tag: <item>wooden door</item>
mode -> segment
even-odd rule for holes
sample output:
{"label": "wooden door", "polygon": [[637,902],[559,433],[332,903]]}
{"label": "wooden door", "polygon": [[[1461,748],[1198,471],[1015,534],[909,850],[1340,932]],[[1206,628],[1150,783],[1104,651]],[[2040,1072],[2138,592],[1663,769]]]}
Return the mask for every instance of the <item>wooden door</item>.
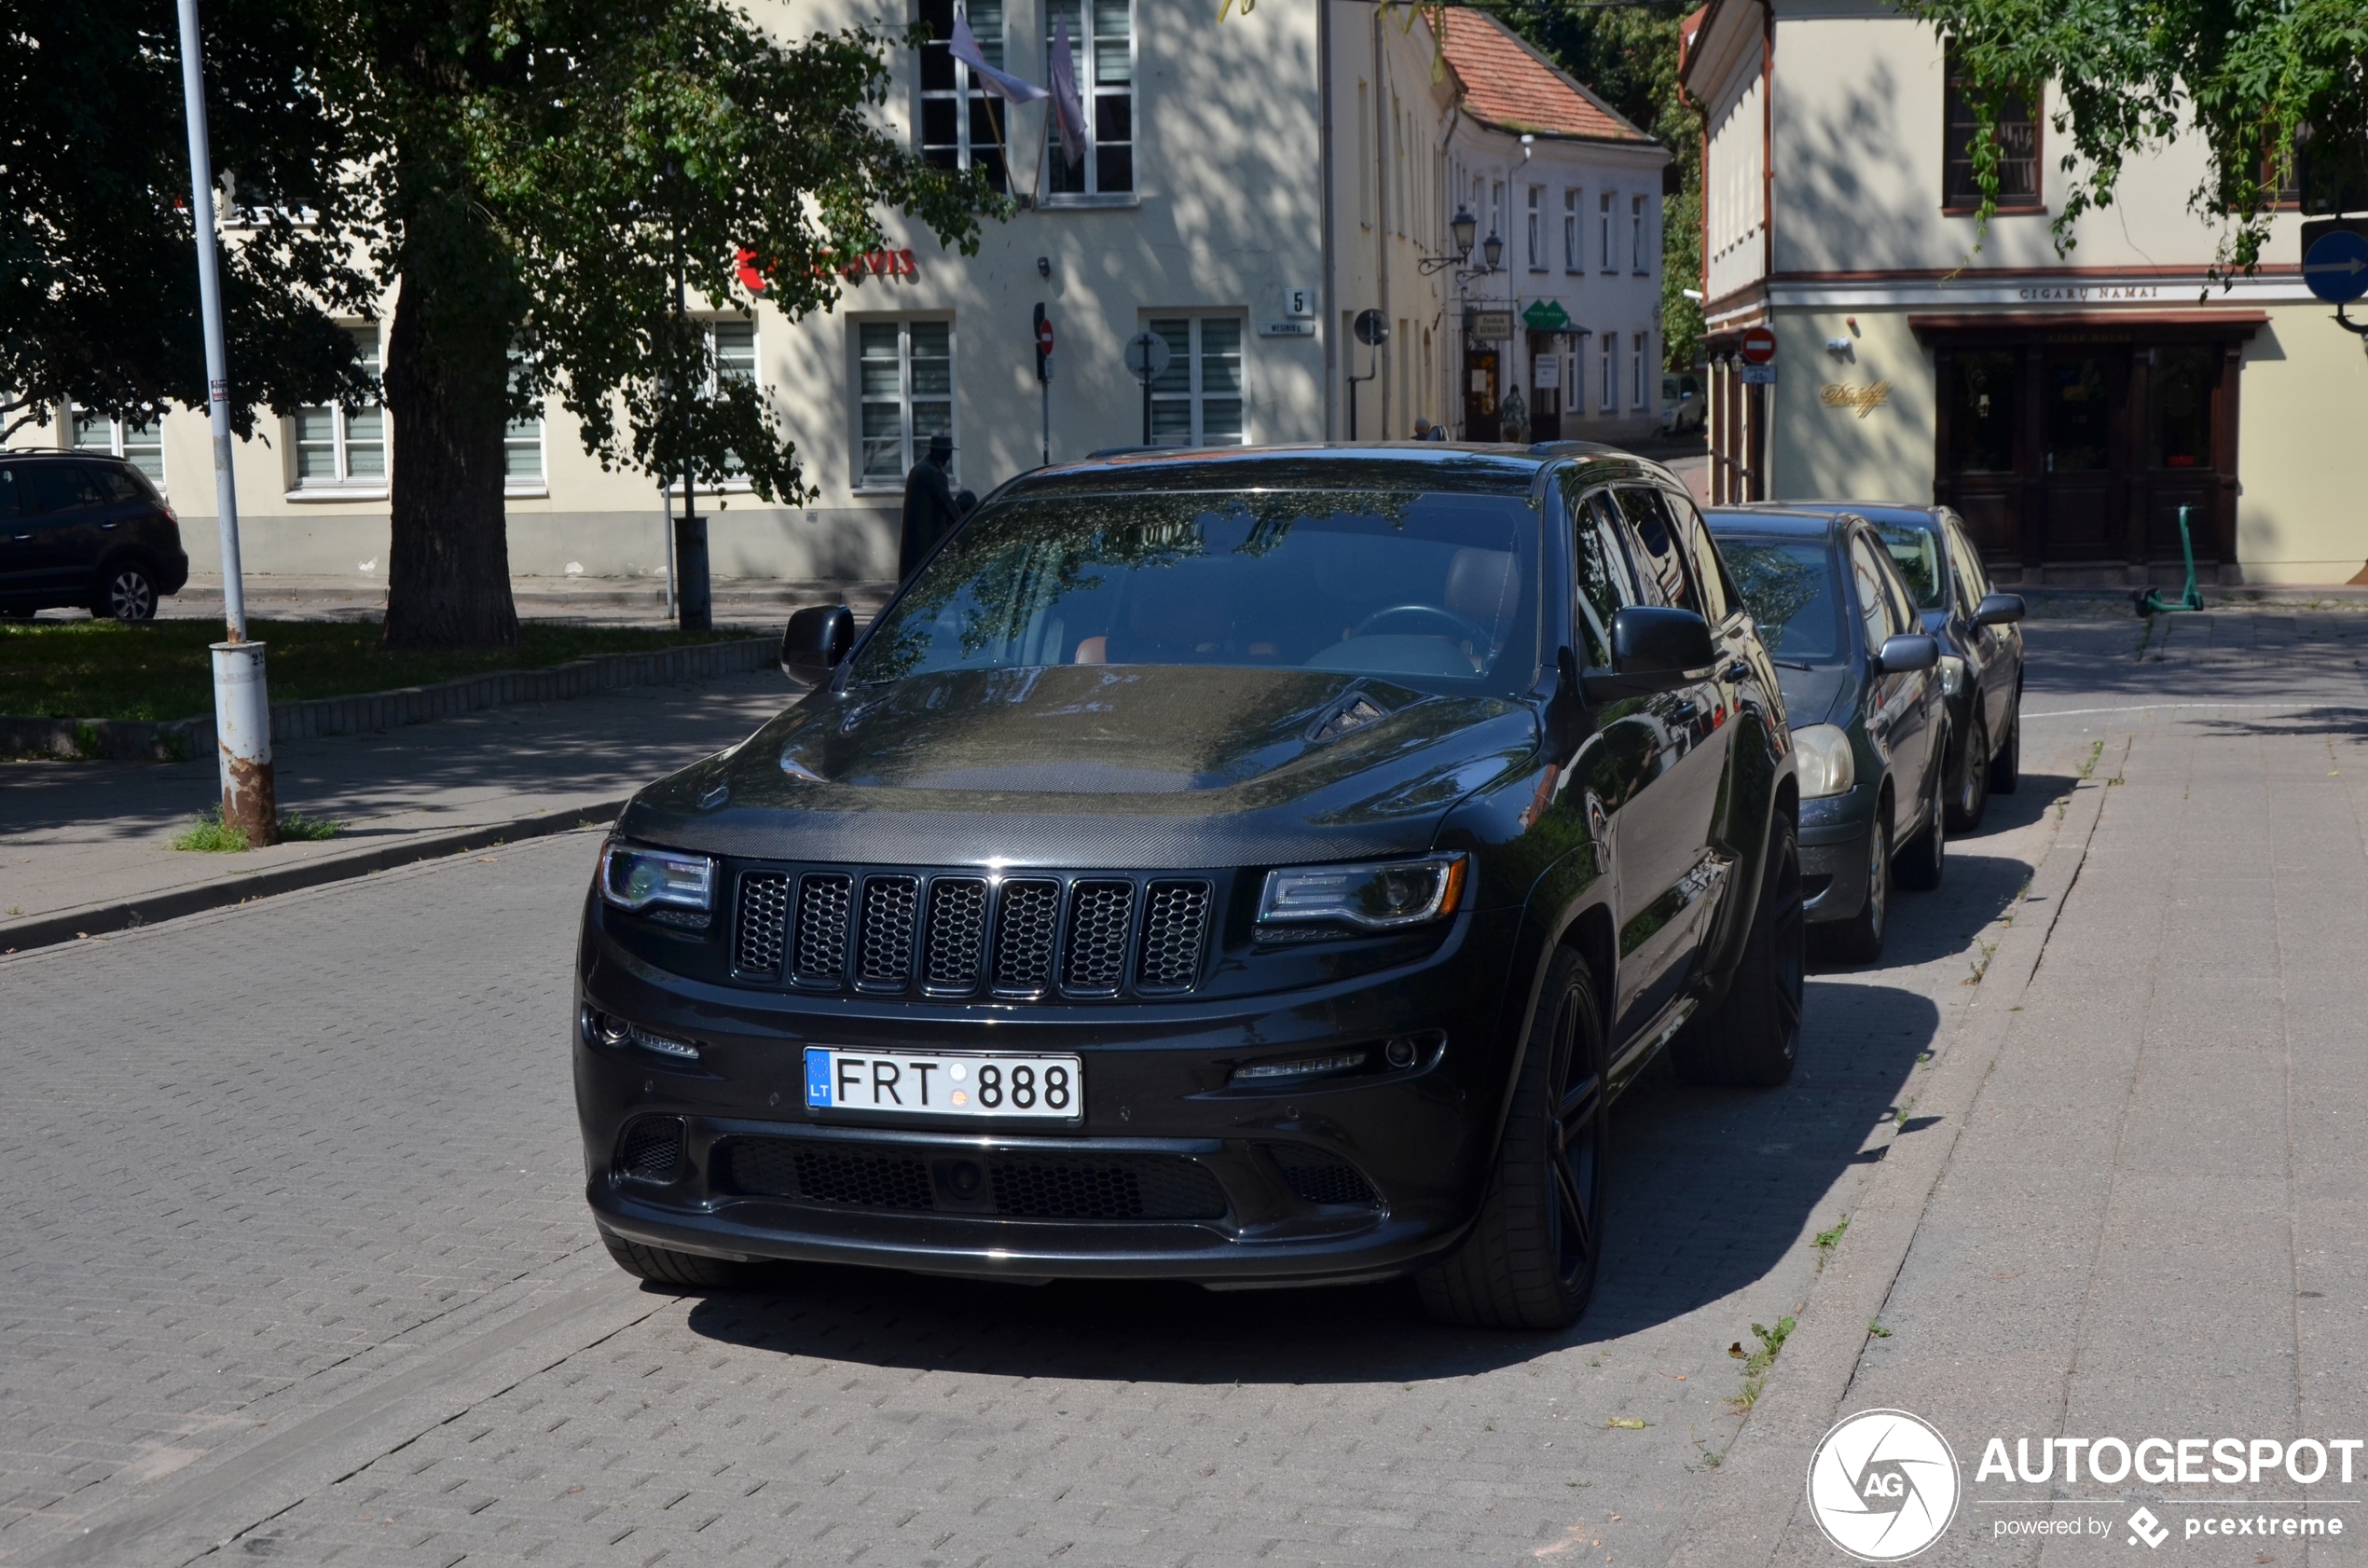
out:
{"label": "wooden door", "polygon": [[2123,559],[2126,549],[2124,480],[2129,445],[2125,393],[2129,367],[2127,351],[2101,348],[2049,351],[2044,361],[2034,432],[2040,438],[2040,514],[2044,531],[2043,558],[2052,564]]}

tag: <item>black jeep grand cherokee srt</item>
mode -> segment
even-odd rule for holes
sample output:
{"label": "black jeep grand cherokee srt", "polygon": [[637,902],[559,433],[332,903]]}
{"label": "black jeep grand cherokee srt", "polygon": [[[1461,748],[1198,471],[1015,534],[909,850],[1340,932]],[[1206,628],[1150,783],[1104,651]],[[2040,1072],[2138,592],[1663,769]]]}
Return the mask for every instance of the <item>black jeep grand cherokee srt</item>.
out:
{"label": "black jeep grand cherokee srt", "polygon": [[1664,1042],[1689,1080],[1773,1085],[1790,1073],[1800,1023],[1802,931],[1793,761],[1771,668],[1696,511],[1666,470],[1609,449],[1561,447],[1553,456],[1417,446],[1136,455],[1035,471],[987,498],[859,639],[844,608],[802,611],[784,638],[784,667],[817,687],[746,741],[641,791],[605,846],[581,933],[572,1060],[593,1209],[616,1259],[642,1277],[691,1286],[727,1284],[746,1259],[808,1259],[994,1277],[1172,1276],[1229,1287],[1415,1275],[1433,1312],[1469,1325],[1556,1328],[1584,1310],[1599,1266],[1606,1107]]}

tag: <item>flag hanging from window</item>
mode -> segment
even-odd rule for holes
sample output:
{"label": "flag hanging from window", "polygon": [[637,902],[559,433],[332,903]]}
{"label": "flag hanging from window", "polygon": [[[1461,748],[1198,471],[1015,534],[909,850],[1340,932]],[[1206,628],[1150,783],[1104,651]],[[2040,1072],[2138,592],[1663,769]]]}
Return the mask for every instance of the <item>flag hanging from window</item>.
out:
{"label": "flag hanging from window", "polygon": [[956,11],[950,46],[951,55],[968,66],[980,91],[1016,105],[1047,98],[1047,90],[988,64],[963,11]]}
{"label": "flag hanging from window", "polygon": [[1054,122],[1067,163],[1072,168],[1081,166],[1091,144],[1077,81],[1067,14],[1060,16],[1049,66]]}

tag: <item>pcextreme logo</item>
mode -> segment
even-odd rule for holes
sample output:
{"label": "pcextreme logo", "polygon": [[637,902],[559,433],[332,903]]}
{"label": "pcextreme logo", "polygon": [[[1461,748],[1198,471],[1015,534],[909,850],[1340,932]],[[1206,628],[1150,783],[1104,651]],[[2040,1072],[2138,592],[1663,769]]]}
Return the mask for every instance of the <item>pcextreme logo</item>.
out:
{"label": "pcextreme logo", "polygon": [[1827,1538],[1841,1550],[1865,1562],[1893,1562],[1914,1557],[1939,1537],[1953,1519],[1960,1498],[1960,1473],[1953,1452],[1937,1429],[1911,1413],[1895,1410],[1874,1410],[1856,1413],[1837,1424],[1822,1439],[1810,1461],[1807,1484],[1810,1511]]}

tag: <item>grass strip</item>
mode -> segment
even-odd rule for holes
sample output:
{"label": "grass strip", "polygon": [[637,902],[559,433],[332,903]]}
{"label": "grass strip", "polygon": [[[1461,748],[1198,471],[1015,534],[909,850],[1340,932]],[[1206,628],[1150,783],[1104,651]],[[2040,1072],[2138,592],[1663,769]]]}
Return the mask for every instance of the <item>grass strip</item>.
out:
{"label": "grass strip", "polygon": [[[213,711],[210,645],[223,639],[215,622],[174,620],[128,624],[106,620],[0,622],[0,712],[33,717],[159,721],[196,717]],[[517,647],[454,652],[389,652],[380,648],[378,622],[251,622],[250,638],[266,643],[270,697],[277,703],[373,693],[501,671],[540,669],[585,657],[725,641],[746,633],[683,633],[668,629],[523,622]]]}

